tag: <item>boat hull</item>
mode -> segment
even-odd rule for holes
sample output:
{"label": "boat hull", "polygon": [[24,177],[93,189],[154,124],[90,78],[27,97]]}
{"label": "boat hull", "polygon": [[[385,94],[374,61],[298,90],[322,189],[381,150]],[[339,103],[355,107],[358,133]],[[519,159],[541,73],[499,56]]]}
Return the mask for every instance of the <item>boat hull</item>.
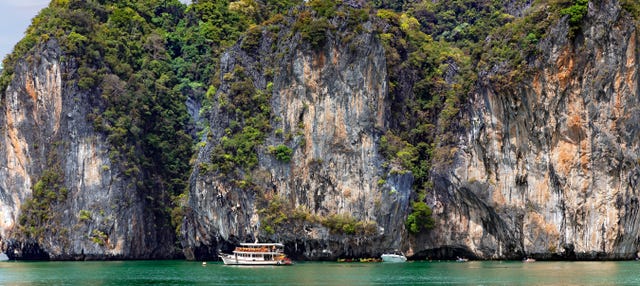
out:
{"label": "boat hull", "polygon": [[240,257],[233,255],[229,255],[223,254],[225,255],[220,255],[225,265],[236,265],[259,266],[271,266],[290,265],[292,264],[290,260],[286,259],[278,260],[271,260],[249,259],[244,259]]}

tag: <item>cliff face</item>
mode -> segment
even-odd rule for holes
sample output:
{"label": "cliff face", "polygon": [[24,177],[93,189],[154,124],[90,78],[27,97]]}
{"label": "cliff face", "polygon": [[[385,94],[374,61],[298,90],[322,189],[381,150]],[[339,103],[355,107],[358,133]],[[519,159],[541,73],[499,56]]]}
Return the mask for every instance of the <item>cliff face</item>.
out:
{"label": "cliff face", "polygon": [[440,226],[419,241],[425,245],[423,255],[460,251],[484,258],[520,258],[527,253],[543,258],[614,259],[633,258],[638,250],[638,181],[640,174],[638,124],[639,120],[637,27],[631,19],[624,16],[617,1],[590,2],[582,31],[570,40],[567,20],[557,24],[539,44],[542,54],[535,63],[535,72],[520,83],[499,90],[490,84],[479,84],[478,92],[472,95],[465,117],[471,127],[461,138],[453,169],[436,174],[436,192],[429,199]]}
{"label": "cliff face", "polygon": [[[144,205],[134,189],[111,164],[104,136],[93,131],[92,123],[86,117],[96,105],[94,96],[80,91],[72,81],[64,80],[75,72],[74,63],[61,61],[61,52],[57,42],[52,40],[38,47],[18,63],[15,69],[14,76],[3,97],[0,119],[2,125],[0,141],[0,207],[2,218],[0,222],[0,237],[9,256],[16,259],[50,258],[57,259],[153,258],[171,256],[171,246],[160,242],[154,235],[156,231],[144,214]],[[24,205],[33,196],[32,189],[52,171],[60,176],[61,187],[45,186],[46,196],[56,198],[44,207],[36,210],[43,215],[33,216],[43,220],[47,228],[21,229],[19,222]],[[45,198],[37,198],[41,203]]]}
{"label": "cliff face", "polygon": [[[220,141],[229,125],[230,115],[221,108],[215,108],[210,119],[212,138],[200,152],[192,178],[188,206],[192,211],[183,224],[184,244],[188,258],[201,258],[213,253],[216,247],[226,248],[224,241],[268,240],[283,241],[294,257],[309,259],[334,259],[338,256],[359,256],[380,253],[386,248],[401,248],[412,180],[410,175],[384,175],[381,166],[383,159],[378,152],[380,134],[385,127],[387,85],[384,49],[372,33],[364,33],[356,36],[352,43],[344,43],[340,34],[321,49],[314,50],[298,43],[297,37],[278,44],[280,59],[274,62],[270,54],[249,55],[237,47],[223,57],[223,76],[240,66],[251,78],[257,89],[266,89],[266,85],[272,87],[270,97],[272,131],[267,135],[263,146],[258,147],[258,163],[249,176],[257,187],[250,189],[239,187],[223,177],[204,172],[198,165],[210,161],[212,150]],[[301,210],[308,216],[327,217],[332,214],[347,214],[359,221],[373,223],[375,231],[369,235],[345,235],[332,232],[322,224],[308,220],[288,227],[277,228],[273,234],[263,231],[265,213],[260,211],[273,199],[282,199],[286,211]],[[269,153],[267,146],[274,146],[284,143],[293,150],[290,162],[282,162]],[[263,37],[260,52],[264,54],[277,38]],[[258,67],[269,67],[275,70],[271,84]],[[229,84],[223,82],[215,98],[229,94]]]}
{"label": "cliff face", "polygon": [[[197,169],[192,178],[189,206],[193,211],[183,226],[187,257],[196,258],[213,254],[216,248],[228,248],[226,242],[266,239],[286,242],[290,251],[302,258],[317,259],[376,254],[389,248],[402,248],[415,258],[469,256],[487,259],[518,259],[526,255],[549,259],[625,259],[634,257],[638,249],[638,181],[640,169],[638,157],[638,116],[637,33],[635,25],[615,0],[591,4],[580,31],[573,37],[566,17],[552,27],[538,45],[540,53],[530,67],[534,72],[509,86],[493,84],[489,74],[483,74],[460,119],[468,128],[460,137],[451,168],[436,168],[432,176],[434,187],[426,200],[435,212],[436,228],[414,237],[407,234],[403,224],[409,209],[412,179],[410,173],[402,176],[388,174],[378,153],[380,132],[386,129],[389,102],[385,102],[386,93],[383,54],[375,40],[365,34],[357,52],[344,51],[338,40],[320,51],[310,52],[290,43],[284,44],[289,52],[278,62],[271,100],[273,128],[296,134],[293,138],[294,153],[290,164],[278,162],[261,146],[257,171],[250,177],[270,195],[257,191],[246,191]],[[292,225],[271,235],[261,230],[261,199],[272,199],[274,195],[286,197],[286,208],[307,208],[313,214],[350,213],[360,219],[376,221],[378,234],[359,237],[339,235],[316,223]],[[273,65],[264,62],[240,60],[249,57],[237,48],[224,58],[225,74],[238,65],[249,71],[259,89],[268,82],[255,67]],[[213,138],[221,138],[230,118],[224,112],[217,109],[211,119]],[[200,152],[199,161],[206,162],[218,141],[214,139]],[[283,141],[274,134],[267,136],[265,145],[277,145]],[[224,83],[217,96],[229,93]],[[381,185],[373,183],[385,177]]]}
{"label": "cliff face", "polygon": [[[529,64],[530,74],[508,86],[494,83],[491,78],[502,74],[501,66],[481,73],[474,90],[456,118],[463,130],[440,130],[432,126],[419,132],[447,132],[447,140],[458,137],[453,155],[431,169],[431,182],[415,187],[412,173],[381,155],[382,135],[413,123],[411,108],[401,104],[412,100],[418,75],[415,70],[399,68],[398,94],[391,94],[387,56],[397,63],[408,56],[404,39],[394,39],[398,53],[386,54],[382,41],[402,33],[377,34],[383,29],[370,22],[349,24],[342,12],[334,18],[314,19],[306,8],[298,8],[310,23],[284,16],[246,32],[242,40],[222,55],[218,82],[207,119],[209,127],[198,148],[183,209],[185,215],[179,228],[182,250],[188,259],[209,259],[232,249],[234,243],[258,240],[283,242],[293,259],[327,259],[374,256],[390,249],[400,249],[413,258],[451,258],[457,255],[488,259],[521,258],[526,255],[550,259],[631,259],[640,248],[638,184],[640,176],[637,27],[616,1],[589,2],[587,15],[574,37],[566,17],[554,25],[538,43],[539,52]],[[29,52],[15,67],[13,77],[2,98],[0,120],[0,248],[13,258],[89,259],[176,258],[175,238],[168,230],[168,194],[161,184],[173,178],[156,178],[142,171],[132,177],[111,159],[107,133],[94,130],[91,111],[104,105],[99,96],[77,86],[78,64],[65,55],[53,39]],[[409,235],[404,225],[419,188],[426,188],[426,201],[433,210],[436,228]],[[452,59],[447,59],[444,80],[433,87],[453,85],[460,66]],[[513,15],[525,15],[531,1],[507,5]],[[186,102],[194,119],[201,105]],[[398,16],[407,30],[418,25]],[[140,187],[139,182],[157,182],[157,186]],[[359,7],[357,2],[345,1],[344,5]],[[124,78],[113,82],[125,85]],[[428,106],[437,100],[419,103]]]}

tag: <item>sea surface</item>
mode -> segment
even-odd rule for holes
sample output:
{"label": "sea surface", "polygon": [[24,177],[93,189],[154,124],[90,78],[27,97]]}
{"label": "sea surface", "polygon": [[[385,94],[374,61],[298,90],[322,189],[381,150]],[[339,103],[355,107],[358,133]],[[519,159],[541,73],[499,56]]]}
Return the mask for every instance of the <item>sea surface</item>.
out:
{"label": "sea surface", "polygon": [[226,266],[219,262],[208,262],[205,266],[201,262],[175,261],[112,261],[66,262],[0,262],[0,285],[205,285],[301,285],[305,286],[320,285],[640,285],[640,262],[633,261],[615,262],[543,262],[525,263],[517,261],[472,261],[464,263],[454,262],[418,261],[403,263],[349,263],[327,262],[300,262],[290,266],[266,266],[257,267],[235,266]]}

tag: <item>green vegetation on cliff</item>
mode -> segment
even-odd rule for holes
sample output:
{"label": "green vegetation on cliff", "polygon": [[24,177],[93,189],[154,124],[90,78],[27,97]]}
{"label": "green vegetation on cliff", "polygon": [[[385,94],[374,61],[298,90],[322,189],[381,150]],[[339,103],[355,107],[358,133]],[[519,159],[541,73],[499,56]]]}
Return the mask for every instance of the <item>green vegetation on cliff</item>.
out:
{"label": "green vegetation on cliff", "polygon": [[[433,177],[447,171],[453,163],[452,159],[457,150],[455,134],[470,127],[468,122],[461,122],[459,112],[467,108],[467,96],[475,91],[478,85],[490,83],[497,90],[508,90],[515,83],[524,79],[534,67],[535,61],[540,52],[537,45],[546,35],[550,27],[565,18],[569,25],[571,38],[578,34],[587,15],[588,0],[518,1],[474,1],[470,0],[438,1],[373,1],[377,6],[377,18],[385,23],[379,31],[379,36],[385,46],[389,73],[391,105],[390,128],[380,141],[381,150],[395,171],[411,171],[415,178],[415,202],[406,222],[409,232],[418,234],[433,225],[428,207],[422,205],[427,194],[433,191]],[[633,15],[638,14],[640,4],[622,1],[622,7]]]}
{"label": "green vegetation on cliff", "polygon": [[[389,100],[391,114],[379,144],[386,159],[389,172],[411,172],[415,179],[412,212],[408,215],[406,226],[411,233],[418,234],[435,225],[425,198],[434,189],[433,177],[451,167],[453,154],[458,151],[455,135],[470,124],[460,121],[460,112],[466,109],[467,96],[485,79],[498,88],[508,89],[511,82],[522,80],[532,67],[539,52],[537,44],[544,38],[550,26],[564,18],[570,26],[570,36],[577,36],[588,14],[588,0],[517,1],[404,1],[238,0],[195,0],[189,6],[175,0],[55,0],[32,21],[23,39],[3,62],[0,90],[6,90],[19,58],[33,62],[32,48],[52,40],[58,41],[63,53],[61,60],[72,72],[65,74],[66,86],[76,86],[79,92],[93,95],[94,111],[87,116],[97,131],[104,133],[111,147],[110,156],[124,175],[130,178],[160,227],[177,226],[184,211],[178,205],[187,187],[192,158],[203,122],[192,122],[186,102],[192,100],[202,105],[203,116],[214,103],[229,115],[229,125],[219,143],[213,149],[210,162],[201,166],[204,170],[231,176],[244,186],[252,178],[244,176],[258,163],[257,150],[271,131],[284,139],[267,150],[281,163],[290,163],[293,152],[292,134],[283,135],[281,130],[272,130],[270,106],[272,83],[261,87],[241,66],[221,76],[219,64],[222,53],[240,41],[240,48],[248,55],[256,57],[264,36],[276,38],[285,24],[312,50],[321,49],[339,31],[343,39],[362,31],[362,23],[370,21],[385,49],[389,75]],[[51,162],[33,188],[34,197],[24,204],[20,224],[27,236],[41,237],[42,229],[50,224],[49,210],[58,202],[66,199],[56,162]],[[320,222],[335,231],[368,233],[370,225],[359,226],[352,218],[337,215]],[[272,213],[270,205],[265,208],[264,231],[296,215]],[[636,1],[622,0],[622,8],[637,19],[640,14],[640,5]],[[213,99],[222,82],[228,85],[228,92]],[[269,67],[261,67],[266,75],[274,72]]]}
{"label": "green vegetation on cliff", "polygon": [[[33,49],[55,39],[62,49],[61,61],[71,73],[63,75],[67,86],[76,86],[78,91],[92,95],[94,110],[87,116],[96,130],[105,134],[110,146],[110,157],[120,171],[135,184],[131,186],[144,200],[149,217],[159,228],[178,227],[184,212],[179,205],[186,188],[191,168],[190,164],[195,148],[193,143],[202,122],[193,122],[185,104],[190,100],[204,105],[203,112],[210,103],[207,92],[219,85],[218,64],[221,53],[235,43],[247,28],[289,8],[299,2],[285,0],[260,3],[249,1],[194,1],[189,7],[176,0],[167,1],[151,0],[128,1],[90,0],[55,0],[35,17],[24,38],[3,62],[4,69],[0,81],[0,88],[6,89],[13,75],[13,69],[20,58],[29,55],[26,60],[31,62]],[[253,145],[258,144],[268,120],[257,116],[235,136],[230,136],[226,146],[237,155],[232,160],[222,159],[221,169],[225,164],[251,166],[256,160]],[[233,103],[241,108],[240,116],[247,116],[258,97],[268,100],[266,96],[254,96],[251,82],[239,72],[237,82],[233,84]],[[25,227],[40,228],[48,226],[44,220],[23,219]],[[37,204],[27,204],[23,213],[40,212]],[[33,202],[49,205],[48,201],[42,199],[35,189]],[[264,101],[259,112],[268,110]],[[49,162],[53,167],[60,162]]]}
{"label": "green vegetation on cliff", "polygon": [[294,234],[303,232],[302,227],[306,224],[318,224],[327,228],[331,233],[336,234],[365,237],[374,236],[378,231],[377,223],[370,221],[361,221],[356,219],[350,214],[344,213],[334,214],[324,217],[318,215],[312,214],[310,210],[304,207],[291,208],[284,198],[276,196],[271,196],[266,203],[266,207],[258,210],[261,216],[260,225],[261,229],[268,234],[272,235],[277,232],[289,231]]}
{"label": "green vegetation on cliff", "polygon": [[[188,16],[186,6],[177,1],[91,1],[55,0],[35,18],[25,37],[16,47],[13,54],[4,60],[7,67],[13,67],[16,61],[34,47],[53,39],[57,40],[62,50],[61,62],[68,67],[64,71],[77,71],[64,75],[66,86],[76,86],[79,92],[97,95],[92,98],[94,109],[88,116],[97,131],[104,132],[111,147],[110,154],[113,163],[136,185],[132,186],[146,202],[146,210],[160,229],[169,226],[168,211],[171,207],[170,198],[185,191],[190,168],[189,161],[193,152],[190,118],[185,103],[189,96],[196,97],[203,93],[209,77],[201,77],[204,68],[188,71],[195,67],[180,60],[180,56],[188,56],[208,50],[206,45],[201,46],[202,50],[191,54],[182,52],[183,47],[189,47],[196,44],[173,43],[169,39],[172,35],[186,33]],[[42,221],[29,219],[20,221],[34,227],[47,227]],[[12,75],[13,70],[5,69],[1,83],[5,87]],[[40,200],[37,191],[34,186],[34,200]],[[32,204],[26,206],[25,213],[29,214]],[[48,162],[52,168],[60,162]]]}
{"label": "green vegetation on cliff", "polygon": [[67,230],[59,224],[59,219],[61,215],[61,211],[57,206],[67,199],[68,191],[63,184],[65,179],[60,176],[60,171],[54,169],[45,171],[42,177],[33,187],[33,196],[24,203],[21,210],[20,216],[18,221],[21,234],[38,241],[43,240],[49,235],[59,235]]}

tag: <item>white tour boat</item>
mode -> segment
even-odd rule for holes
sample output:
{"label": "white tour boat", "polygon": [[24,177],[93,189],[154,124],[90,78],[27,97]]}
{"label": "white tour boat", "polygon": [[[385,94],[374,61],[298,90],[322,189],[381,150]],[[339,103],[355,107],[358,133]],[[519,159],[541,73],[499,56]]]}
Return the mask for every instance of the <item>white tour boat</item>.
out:
{"label": "white tour boat", "polygon": [[227,254],[221,253],[219,254],[225,265],[291,265],[292,261],[284,254],[284,245],[280,243],[241,243],[240,246],[236,247],[232,254]]}
{"label": "white tour boat", "polygon": [[383,262],[405,262],[408,260],[407,259],[402,252],[394,251],[396,252],[390,253],[386,253],[381,255],[381,258]]}

